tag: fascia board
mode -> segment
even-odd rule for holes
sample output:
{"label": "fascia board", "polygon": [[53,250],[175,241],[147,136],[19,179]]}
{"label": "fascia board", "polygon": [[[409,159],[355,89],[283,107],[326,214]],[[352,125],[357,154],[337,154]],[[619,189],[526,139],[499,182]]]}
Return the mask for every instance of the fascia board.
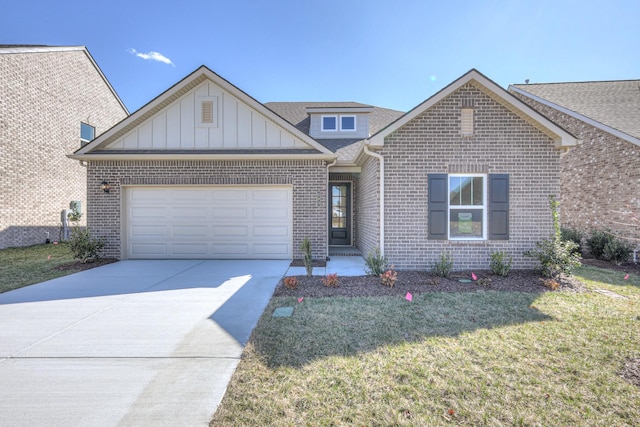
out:
{"label": "fascia board", "polygon": [[337,159],[336,155],[318,154],[233,154],[215,153],[216,154],[197,153],[163,154],[161,153],[139,153],[125,154],[121,153],[115,154],[103,153],[105,154],[71,154],[66,156],[72,160],[91,161],[107,161],[156,160],[316,160],[333,161]]}
{"label": "fascia board", "polygon": [[640,146],[640,139],[634,137],[628,134],[611,127],[567,108],[530,93],[513,85],[509,85],[509,90],[527,97],[533,100],[584,122],[613,135],[619,138]]}

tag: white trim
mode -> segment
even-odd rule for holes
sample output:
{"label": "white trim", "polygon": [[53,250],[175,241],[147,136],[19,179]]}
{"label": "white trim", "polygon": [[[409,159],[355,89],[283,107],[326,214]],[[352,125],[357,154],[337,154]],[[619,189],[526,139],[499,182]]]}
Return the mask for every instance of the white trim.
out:
{"label": "white trim", "polygon": [[[338,132],[339,130],[339,116],[337,115],[322,115],[321,118],[321,131],[326,132]],[[335,120],[335,128],[325,128],[324,118],[334,118]]]}
{"label": "white trim", "polygon": [[[456,242],[467,241],[488,241],[488,226],[487,222],[488,214],[487,198],[488,178],[488,174],[458,173],[447,174],[447,240]],[[482,177],[483,181],[483,205],[452,205],[450,203],[450,193],[451,195],[450,180],[453,177]],[[451,215],[451,209],[473,209],[482,210],[482,221],[483,227],[482,231],[483,237],[451,237],[451,225],[450,221]]]}
{"label": "white trim", "polygon": [[159,151],[150,153],[125,153],[121,152],[111,154],[107,153],[101,154],[74,154],[65,156],[71,159],[87,161],[97,160],[101,161],[106,160],[302,160],[307,159],[333,161],[338,157],[334,154],[311,154],[307,153],[303,154],[289,153],[285,154],[271,153],[251,154],[229,153],[163,153]]}
{"label": "white trim", "polygon": [[368,142],[371,147],[383,147],[385,137],[389,135],[433,106],[440,101],[445,98],[465,84],[471,81],[475,81],[495,95],[498,100],[505,105],[508,105],[533,121],[539,123],[553,138],[557,148],[570,147],[578,145],[578,139],[527,105],[486,77],[474,69],[467,73],[390,124],[369,138]]}
{"label": "white trim", "polygon": [[[357,116],[355,115],[340,115],[339,118],[339,123],[340,131],[343,132],[353,132],[357,131]],[[353,129],[347,129],[343,128],[342,123],[342,119],[345,118],[350,118],[348,117],[353,118],[354,125]]]}
{"label": "white trim", "polygon": [[309,114],[316,113],[331,113],[335,114],[342,113],[346,113],[350,114],[355,113],[370,113],[374,111],[374,107],[307,107],[305,111]]}
{"label": "white trim", "polygon": [[384,213],[385,199],[385,195],[384,186],[385,182],[384,157],[379,153],[370,151],[367,143],[362,145],[363,152],[367,155],[377,158],[379,161],[379,196],[380,200],[379,209],[379,247],[381,256],[384,256],[385,252],[385,217]]}
{"label": "white trim", "polygon": [[640,146],[640,139],[634,137],[624,132],[618,130],[595,120],[555,103],[532,94],[514,86],[515,85],[510,85],[508,90],[518,93],[544,105],[555,109],[561,112],[584,122],[610,134],[639,146]]}

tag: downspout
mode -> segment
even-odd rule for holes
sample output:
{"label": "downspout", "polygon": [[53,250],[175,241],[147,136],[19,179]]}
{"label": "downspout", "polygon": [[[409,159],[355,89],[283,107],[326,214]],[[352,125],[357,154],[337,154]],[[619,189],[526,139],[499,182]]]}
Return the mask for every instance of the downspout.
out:
{"label": "downspout", "polygon": [[368,149],[368,144],[365,143],[363,146],[365,154],[376,158],[379,160],[380,168],[380,182],[379,184],[380,188],[379,192],[380,196],[380,251],[382,257],[385,253],[384,244],[384,202],[385,198],[384,187],[384,158],[381,154],[373,152]]}

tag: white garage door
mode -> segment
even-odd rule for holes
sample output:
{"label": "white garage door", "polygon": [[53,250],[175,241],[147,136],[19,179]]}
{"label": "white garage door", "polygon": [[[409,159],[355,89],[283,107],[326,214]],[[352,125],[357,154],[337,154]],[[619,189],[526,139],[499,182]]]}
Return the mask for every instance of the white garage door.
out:
{"label": "white garage door", "polygon": [[290,187],[251,187],[223,186],[217,187],[130,187],[126,189],[126,245],[128,258],[149,259],[199,258],[224,259],[288,259],[292,257],[292,191]]}

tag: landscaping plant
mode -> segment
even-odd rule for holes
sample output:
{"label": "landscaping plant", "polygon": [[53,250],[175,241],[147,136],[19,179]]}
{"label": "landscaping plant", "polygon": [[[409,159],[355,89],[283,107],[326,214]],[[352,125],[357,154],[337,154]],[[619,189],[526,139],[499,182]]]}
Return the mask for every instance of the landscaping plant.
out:
{"label": "landscaping plant", "polygon": [[71,203],[71,211],[68,215],[68,220],[74,223],[71,232],[71,236],[68,243],[74,258],[84,263],[97,261],[101,256],[101,251],[105,244],[103,240],[91,236],[88,228],[84,229],[78,225],[82,215],[79,211],[78,207],[76,203]]}
{"label": "landscaping plant", "polygon": [[296,277],[294,276],[289,276],[284,278],[284,284],[286,288],[293,290],[297,289],[298,285],[298,281]]}
{"label": "landscaping plant", "polygon": [[303,258],[306,271],[307,277],[311,277],[313,272],[312,257],[311,244],[309,238],[304,238],[301,245],[301,249],[303,253],[304,259]]}
{"label": "landscaping plant", "polygon": [[365,258],[366,270],[366,274],[374,276],[379,276],[384,273],[388,266],[388,261],[386,257],[382,255],[379,247],[376,247],[374,251],[370,252]]}
{"label": "landscaping plant", "polygon": [[435,275],[439,277],[448,278],[453,268],[453,261],[450,255],[442,250],[439,257],[439,260],[434,263],[431,268],[431,272]]}
{"label": "landscaping plant", "polygon": [[562,274],[566,274],[570,275],[575,268],[581,265],[581,256],[576,250],[578,245],[572,241],[566,241],[562,239],[558,210],[559,206],[559,202],[555,200],[554,195],[549,195],[549,203],[552,214],[554,232],[549,238],[536,243],[536,248],[530,250],[524,253],[527,256],[537,258],[540,263],[538,269],[541,275],[548,278],[556,278]]}
{"label": "landscaping plant", "polygon": [[326,277],[323,277],[322,280],[323,285],[327,287],[338,287],[338,275],[337,273],[333,273],[331,274],[327,274]]}
{"label": "landscaping plant", "polygon": [[504,277],[508,276],[511,268],[512,262],[512,256],[502,251],[496,251],[491,253],[491,264],[490,262],[491,271],[495,274]]}
{"label": "landscaping plant", "polygon": [[397,273],[398,272],[394,271],[394,266],[391,266],[389,270],[386,271],[380,275],[382,285],[390,287],[394,287],[395,283],[397,280]]}
{"label": "landscaping plant", "polygon": [[583,234],[579,230],[569,227],[561,227],[561,231],[562,239],[566,241],[572,241],[577,244],[576,252],[582,254],[582,244]]}

